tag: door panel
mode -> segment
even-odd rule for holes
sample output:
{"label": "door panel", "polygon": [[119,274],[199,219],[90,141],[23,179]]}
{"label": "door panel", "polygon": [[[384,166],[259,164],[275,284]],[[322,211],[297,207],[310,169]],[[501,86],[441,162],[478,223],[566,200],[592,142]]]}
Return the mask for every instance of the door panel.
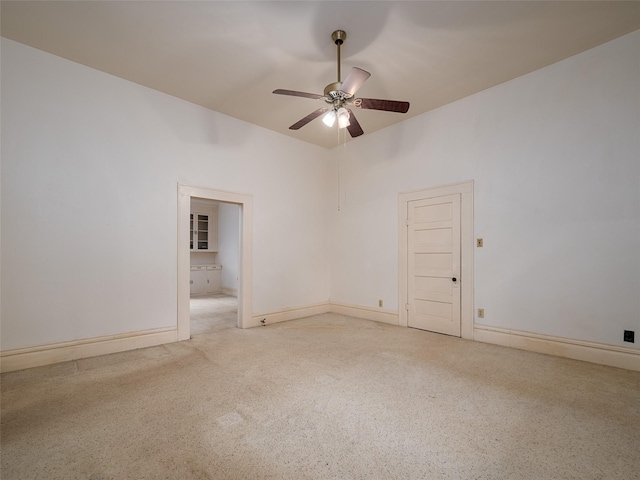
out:
{"label": "door panel", "polygon": [[408,326],[456,336],[460,336],[460,289],[459,285],[460,269],[460,195],[458,194],[408,202],[408,320]]}
{"label": "door panel", "polygon": [[449,228],[435,228],[428,230],[419,230],[415,232],[416,238],[416,243],[424,245],[450,245],[452,242],[452,230]]}
{"label": "door panel", "polygon": [[444,270],[448,271],[451,270],[453,261],[451,252],[434,252],[430,253],[416,252],[414,255],[414,268],[417,270],[426,270],[420,273],[428,274],[430,270]]}
{"label": "door panel", "polygon": [[447,221],[450,220],[452,213],[451,211],[452,207],[450,204],[439,203],[441,204],[415,206],[414,216],[416,223],[443,221]]}

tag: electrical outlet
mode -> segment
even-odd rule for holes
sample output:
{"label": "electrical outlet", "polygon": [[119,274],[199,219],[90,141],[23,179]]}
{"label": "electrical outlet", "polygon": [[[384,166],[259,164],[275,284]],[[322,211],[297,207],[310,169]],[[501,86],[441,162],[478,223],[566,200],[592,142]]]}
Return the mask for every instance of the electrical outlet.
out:
{"label": "electrical outlet", "polygon": [[379,307],[383,307],[383,300],[381,299],[379,299],[378,304]]}
{"label": "electrical outlet", "polygon": [[484,318],[484,309],[482,308],[478,308],[477,313],[477,317],[480,318]]}
{"label": "electrical outlet", "polygon": [[626,342],[635,343],[635,342],[634,335],[635,337],[634,331],[628,330],[624,330],[623,340]]}
{"label": "electrical outlet", "polygon": [[483,247],[483,238],[477,238],[476,243],[477,247],[479,248]]}

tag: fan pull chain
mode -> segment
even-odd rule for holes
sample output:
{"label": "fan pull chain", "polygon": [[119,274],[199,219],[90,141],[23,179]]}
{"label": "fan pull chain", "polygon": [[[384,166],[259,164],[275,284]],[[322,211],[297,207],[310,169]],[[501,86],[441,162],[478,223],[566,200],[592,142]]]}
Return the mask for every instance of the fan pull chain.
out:
{"label": "fan pull chain", "polygon": [[[341,188],[342,190],[341,184],[342,176],[341,159],[339,154],[338,157],[338,189],[337,196],[338,194],[337,203],[338,203],[337,210],[339,213],[341,210]],[[338,135],[337,141],[338,147],[340,144],[340,128],[337,128],[337,137]]]}
{"label": "fan pull chain", "polygon": [[[338,128],[338,148],[342,143],[342,150],[341,154],[337,156],[338,158],[338,207],[337,209],[339,213],[341,210],[341,206],[346,206],[346,201],[347,197],[346,192],[346,187],[347,183],[345,178],[344,181],[344,199],[342,202],[342,188],[344,172],[343,163],[347,162],[346,161],[346,149],[347,129],[343,129]],[[340,133],[342,129],[342,141],[341,142]]]}
{"label": "fan pull chain", "polygon": [[[346,168],[346,164],[347,154],[346,149],[347,129],[345,128],[343,132],[343,151],[342,158],[344,163]],[[347,200],[347,180],[345,176],[344,183],[344,196],[343,205],[346,206]]]}

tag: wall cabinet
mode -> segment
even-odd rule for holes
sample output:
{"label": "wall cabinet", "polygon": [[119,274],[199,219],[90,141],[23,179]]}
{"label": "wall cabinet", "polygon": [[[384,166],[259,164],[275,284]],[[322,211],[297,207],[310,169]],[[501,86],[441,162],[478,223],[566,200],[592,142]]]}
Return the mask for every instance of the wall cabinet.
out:
{"label": "wall cabinet", "polygon": [[190,216],[190,251],[209,252],[217,252],[218,248],[218,205],[210,205],[192,204]]}
{"label": "wall cabinet", "polygon": [[222,266],[218,264],[214,264],[212,265],[198,265],[191,266],[190,279],[190,294],[193,296],[206,294],[221,293],[221,270]]}

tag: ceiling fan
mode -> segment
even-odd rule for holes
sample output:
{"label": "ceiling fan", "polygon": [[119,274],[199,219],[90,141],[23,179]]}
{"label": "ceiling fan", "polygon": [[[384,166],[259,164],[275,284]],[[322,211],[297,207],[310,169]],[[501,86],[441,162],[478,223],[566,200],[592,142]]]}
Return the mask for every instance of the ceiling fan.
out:
{"label": "ceiling fan", "polygon": [[341,79],[340,48],[346,38],[346,32],[337,30],[332,33],[331,37],[337,47],[337,82],[327,85],[324,90],[324,95],[289,90],[279,89],[272,91],[276,94],[301,97],[324,101],[328,105],[314,111],[289,127],[292,130],[298,130],[316,118],[324,114],[323,122],[331,128],[337,119],[339,128],[346,128],[352,137],[357,137],[364,133],[350,107],[402,113],[406,113],[410,106],[409,102],[390,100],[363,98],[355,98],[355,94],[371,74],[362,69],[353,66],[343,83]]}

